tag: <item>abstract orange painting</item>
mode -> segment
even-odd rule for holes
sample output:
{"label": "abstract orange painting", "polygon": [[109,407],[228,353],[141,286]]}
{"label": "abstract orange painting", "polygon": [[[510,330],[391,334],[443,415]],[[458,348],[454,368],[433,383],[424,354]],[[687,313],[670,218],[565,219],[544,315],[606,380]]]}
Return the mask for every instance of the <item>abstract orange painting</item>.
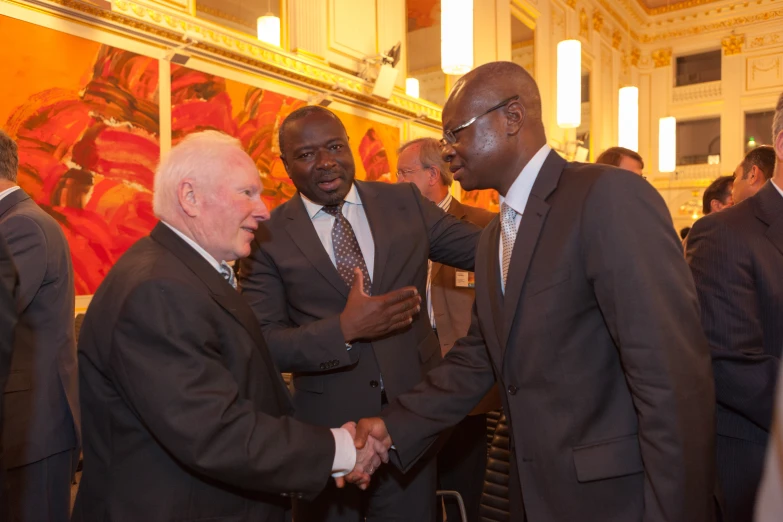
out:
{"label": "abstract orange painting", "polygon": [[[263,197],[270,210],[288,200],[296,191],[279,157],[278,132],[280,124],[293,111],[306,105],[306,101],[217,76],[180,66],[172,66],[172,142],[176,142],[189,133],[207,129],[219,130],[238,138],[255,161],[264,185]],[[392,182],[395,178],[391,166],[396,163],[396,151],[400,143],[399,127],[382,124],[369,119],[334,110],[345,126],[355,161],[357,179]]]}
{"label": "abstract orange painting", "polygon": [[18,142],[19,154],[18,183],[40,206],[60,223],[71,248],[77,294],[92,294],[116,260],[138,239],[147,234],[155,222],[151,206],[153,174],[159,158],[158,62],[154,59],[6,17],[0,17],[0,53],[7,79],[0,87],[0,122],[7,133]]}

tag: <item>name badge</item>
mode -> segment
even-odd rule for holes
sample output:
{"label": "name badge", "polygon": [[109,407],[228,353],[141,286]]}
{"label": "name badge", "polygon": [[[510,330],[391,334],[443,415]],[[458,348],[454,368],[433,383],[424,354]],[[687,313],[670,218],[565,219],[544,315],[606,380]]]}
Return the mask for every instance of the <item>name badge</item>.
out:
{"label": "name badge", "polygon": [[474,272],[466,271],[457,269],[455,272],[455,286],[459,288],[475,288],[475,277]]}

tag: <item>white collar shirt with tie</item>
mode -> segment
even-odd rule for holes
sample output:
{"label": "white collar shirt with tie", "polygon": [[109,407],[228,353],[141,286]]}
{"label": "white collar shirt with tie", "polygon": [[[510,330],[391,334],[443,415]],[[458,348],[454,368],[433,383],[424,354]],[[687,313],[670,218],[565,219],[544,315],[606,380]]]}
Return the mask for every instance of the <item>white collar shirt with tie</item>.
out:
{"label": "white collar shirt with tie", "polygon": [[236,279],[232,267],[224,261],[219,262],[210,254],[192,239],[173,226],[164,221],[160,221],[165,225],[182,239],[199,254],[216,270],[221,274],[232,287],[237,288]]}
{"label": "white collar shirt with tie", "polygon": [[[522,216],[526,207],[532,188],[543,165],[552,149],[545,143],[524,167],[509,189],[505,197],[500,196],[501,209],[500,222],[501,235],[499,243],[499,262],[501,277],[501,289],[505,294],[504,259],[504,242],[513,250],[514,241],[520,225]],[[504,240],[504,224],[510,233],[513,225],[513,236]],[[510,252],[507,259],[510,261]]]}

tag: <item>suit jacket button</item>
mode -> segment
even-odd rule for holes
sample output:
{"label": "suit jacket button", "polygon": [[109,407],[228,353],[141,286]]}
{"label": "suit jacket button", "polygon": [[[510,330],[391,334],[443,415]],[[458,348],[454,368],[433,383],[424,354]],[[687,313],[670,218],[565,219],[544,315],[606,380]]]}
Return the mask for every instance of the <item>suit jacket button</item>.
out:
{"label": "suit jacket button", "polygon": [[326,365],[325,363],[321,363],[320,365],[320,369],[326,369]]}
{"label": "suit jacket button", "polygon": [[370,382],[370,386],[373,388],[377,388],[379,384],[378,381],[374,380],[371,380]]}
{"label": "suit jacket button", "polygon": [[509,385],[507,389],[508,393],[511,395],[515,395],[518,389],[517,387],[513,385]]}
{"label": "suit jacket button", "polygon": [[334,367],[339,366],[339,360],[333,360],[332,362]]}

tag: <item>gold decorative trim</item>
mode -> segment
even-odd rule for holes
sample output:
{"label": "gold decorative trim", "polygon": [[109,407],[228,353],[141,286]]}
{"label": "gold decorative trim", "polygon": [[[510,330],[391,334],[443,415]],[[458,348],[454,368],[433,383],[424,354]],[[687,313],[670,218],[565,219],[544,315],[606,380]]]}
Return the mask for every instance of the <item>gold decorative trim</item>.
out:
{"label": "gold decorative trim", "polygon": [[643,0],[636,0],[637,5],[647,14],[651,16],[668,13],[679,10],[702,6],[708,4],[714,3],[719,0],[688,0],[677,2],[654,8],[651,8],[646,5]]}
{"label": "gold decorative trim", "polygon": [[304,49],[298,49],[298,48],[292,51],[298,56],[301,56],[307,58],[317,61],[326,63],[327,62],[326,58],[315,53],[313,53]]}
{"label": "gold decorative trim", "polygon": [[587,14],[585,8],[581,8],[579,15],[579,19],[580,27],[579,34],[581,37],[588,38],[589,36],[589,23]]}
{"label": "gold decorative trim", "polygon": [[736,35],[732,34],[722,39],[721,43],[723,51],[724,56],[729,56],[741,53],[745,42],[745,34]]}
{"label": "gold decorative trim", "polygon": [[213,8],[196,4],[197,8],[197,13],[200,12],[220,19],[225,20],[250,29],[256,29],[256,26],[246,20]]}
{"label": "gold decorative trim", "polygon": [[783,32],[776,32],[774,33],[770,33],[753,38],[748,44],[748,48],[753,49],[776,45],[783,43]]}
{"label": "gold decorative trim", "polygon": [[[175,42],[181,40],[183,32],[187,30],[201,35],[203,41],[191,47],[251,68],[255,70],[291,80],[303,86],[313,86],[319,89],[329,90],[338,87],[341,95],[374,107],[406,116],[423,118],[429,124],[439,124],[441,120],[441,108],[435,104],[396,93],[386,102],[372,96],[372,84],[352,75],[330,69],[324,64],[295,55],[278,48],[254,41],[237,31],[221,28],[204,20],[171,10],[157,9],[128,0],[112,0],[113,11],[75,0],[48,0],[52,4],[66,8],[67,12],[59,11],[62,15],[83,23],[85,14],[99,22],[108,30],[115,31],[134,38],[122,29],[126,29]],[[30,9],[30,4],[19,0],[5,0]],[[143,37],[135,37],[149,43]],[[39,4],[45,11],[45,4]]]}
{"label": "gold decorative trim", "polygon": [[623,35],[622,34],[619,30],[615,30],[612,34],[612,42],[611,44],[614,49],[619,49],[621,44]]}
{"label": "gold decorative trim", "polygon": [[600,33],[604,25],[604,19],[602,13],[598,9],[594,9],[592,14],[593,30]]}
{"label": "gold decorative trim", "polygon": [[678,30],[667,31],[651,35],[647,34],[638,34],[631,31],[632,37],[641,43],[652,43],[661,40],[668,40],[681,37],[697,35],[709,32],[734,28],[759,22],[764,22],[783,17],[783,9],[779,9],[749,16],[741,16],[704,25],[689,27]]}
{"label": "gold decorative trim", "polygon": [[672,50],[671,48],[667,48],[663,49],[655,50],[650,54],[652,59],[655,67],[658,68],[668,66],[671,64]]}
{"label": "gold decorative trim", "polygon": [[575,9],[576,5],[576,0],[566,0],[566,5],[571,8],[574,9]]}

